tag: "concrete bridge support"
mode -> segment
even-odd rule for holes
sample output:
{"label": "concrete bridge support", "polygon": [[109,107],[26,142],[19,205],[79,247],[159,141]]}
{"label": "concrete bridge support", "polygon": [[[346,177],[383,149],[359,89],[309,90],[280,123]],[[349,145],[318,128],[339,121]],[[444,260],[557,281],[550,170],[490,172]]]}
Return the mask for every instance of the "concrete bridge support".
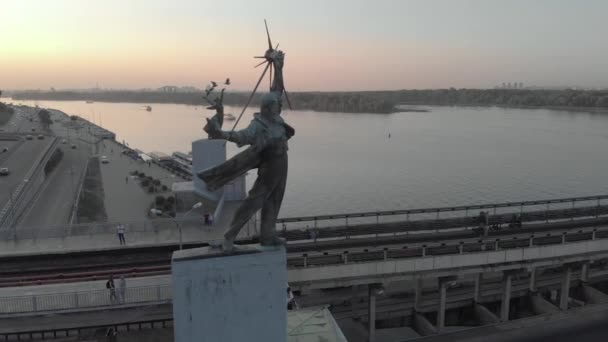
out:
{"label": "concrete bridge support", "polygon": [[480,299],[480,294],[482,289],[483,273],[477,273],[475,277],[474,290],[473,299],[474,303],[478,303]]}
{"label": "concrete bridge support", "polygon": [[415,287],[414,311],[417,312],[421,311],[422,301],[422,291],[423,287],[422,278],[419,278],[416,280]]}
{"label": "concrete bridge support", "polygon": [[439,285],[439,305],[437,313],[437,329],[440,333],[444,329],[445,325],[445,315],[447,295],[447,287],[448,283],[455,281],[458,277],[451,276],[447,277],[442,277],[438,279]]}
{"label": "concrete bridge support", "polygon": [[595,304],[604,303],[608,302],[608,295],[598,290],[587,284],[582,284],[583,294],[587,303],[591,304]]}
{"label": "concrete bridge support", "polygon": [[510,301],[511,297],[512,283],[512,272],[505,272],[503,275],[503,280],[502,284],[503,290],[503,294],[501,304],[501,311],[500,320],[504,322],[508,321],[509,319]]}
{"label": "concrete bridge support", "polygon": [[481,325],[487,325],[497,323],[501,322],[500,321],[500,319],[493,313],[483,305],[478,303],[473,303],[474,307],[475,315],[477,319]]}
{"label": "concrete bridge support", "polygon": [[536,280],[538,273],[539,270],[536,268],[532,268],[530,271],[529,291],[533,294],[537,292],[536,281]]}
{"label": "concrete bridge support", "polygon": [[562,280],[559,305],[561,310],[568,310],[568,304],[570,288],[571,274],[571,265],[567,264],[564,266],[564,270]]}
{"label": "concrete bridge support", "polygon": [[376,299],[377,293],[379,286],[375,284],[370,284],[368,287],[368,342],[376,342],[376,330],[375,326],[376,316]]}
{"label": "concrete bridge support", "polygon": [[422,336],[427,336],[435,334],[438,332],[436,328],[432,323],[427,320],[425,316],[420,313],[415,312],[413,316],[413,327],[416,332]]}
{"label": "concrete bridge support", "polygon": [[530,294],[530,298],[532,309],[535,314],[542,314],[558,312],[561,310],[538,294]]}

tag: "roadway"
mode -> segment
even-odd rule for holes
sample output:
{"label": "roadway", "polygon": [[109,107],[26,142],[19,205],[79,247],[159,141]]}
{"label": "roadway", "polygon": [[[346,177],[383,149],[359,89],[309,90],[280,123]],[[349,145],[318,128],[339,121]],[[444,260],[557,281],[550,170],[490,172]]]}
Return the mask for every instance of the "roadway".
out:
{"label": "roadway", "polygon": [[[63,158],[42,185],[40,191],[18,225],[23,227],[59,225],[69,223],[76,196],[85,166],[91,154],[91,144],[87,142],[88,138],[86,131],[81,128],[75,130],[76,125],[71,122],[68,116],[55,111],[51,111],[54,122],[51,130],[65,142],[58,145],[63,151]],[[75,149],[71,148],[72,144],[76,145]]]}
{"label": "roadway", "polygon": [[25,182],[24,175],[34,166],[34,162],[38,159],[50,143],[50,139],[46,138],[43,140],[27,140],[21,144],[14,146],[16,147],[5,160],[0,162],[0,167],[8,167],[10,172],[8,176],[0,176],[0,200],[0,207],[3,207],[8,202],[10,195],[21,183]]}

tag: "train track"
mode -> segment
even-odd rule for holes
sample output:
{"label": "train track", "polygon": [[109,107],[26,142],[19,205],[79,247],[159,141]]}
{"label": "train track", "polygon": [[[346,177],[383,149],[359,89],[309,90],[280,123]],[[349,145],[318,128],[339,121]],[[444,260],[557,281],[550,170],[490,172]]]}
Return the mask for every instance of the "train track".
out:
{"label": "train track", "polygon": [[[568,242],[608,237],[608,229],[595,227],[608,225],[608,218],[600,218],[561,222],[534,224],[515,229],[508,229],[492,232],[489,237],[481,238],[470,229],[450,232],[417,234],[384,235],[300,242],[302,241],[287,242],[288,267],[294,268],[336,264],[351,262],[375,261],[388,258],[403,258],[456,253],[462,248],[463,252],[526,247],[530,244],[530,235],[534,245],[559,244],[564,239]],[[171,254],[180,247],[176,244],[169,245],[126,248],[119,248],[108,251],[95,251],[12,257],[4,258],[0,270],[0,287],[18,286],[86,281],[105,279],[111,275],[124,275],[128,277],[170,274]],[[201,247],[207,245],[200,243],[185,244],[185,248]],[[562,232],[567,232],[565,238]]]}

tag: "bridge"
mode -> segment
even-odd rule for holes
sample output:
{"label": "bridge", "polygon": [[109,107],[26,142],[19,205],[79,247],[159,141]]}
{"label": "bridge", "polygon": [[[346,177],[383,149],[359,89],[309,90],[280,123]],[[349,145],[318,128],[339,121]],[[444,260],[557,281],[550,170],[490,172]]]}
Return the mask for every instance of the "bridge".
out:
{"label": "bridge", "polygon": [[[432,334],[446,331],[446,313],[454,307],[473,304],[483,322],[507,322],[514,312],[510,304],[514,298],[528,297],[537,313],[545,313],[608,300],[608,296],[593,287],[594,283],[604,281],[608,273],[604,268],[608,257],[608,206],[602,204],[608,196],[598,196],[422,209],[286,218],[277,220],[277,227],[288,242],[288,273],[290,285],[307,299],[325,289],[348,289],[347,294],[329,295],[326,299],[346,298],[352,306],[340,312],[366,319],[371,341],[375,331],[375,322],[399,311],[403,317],[409,317],[420,333]],[[132,302],[147,305],[170,302],[170,255],[175,248],[203,246],[219,237],[223,229],[216,227],[201,228],[196,221],[163,219],[147,222],[131,223],[129,233],[143,237],[140,241],[125,248],[118,248],[116,241],[104,245],[106,237],[115,240],[113,224],[103,224],[38,228],[21,228],[0,232],[0,243],[31,247],[30,253],[0,253],[5,262],[0,270],[0,287],[58,283],[67,284],[105,279],[109,274],[124,274],[135,279],[144,276],[166,277],[154,284],[130,288]],[[101,300],[86,299],[98,296],[84,291],[29,296],[18,300],[0,296],[0,302],[11,301],[12,312],[34,312],[112,306],[105,297]],[[393,284],[415,284],[399,290],[414,294],[396,306],[392,300],[389,308],[375,303],[385,301],[381,294]],[[479,230],[476,217],[479,210],[488,210],[491,230],[486,234]],[[41,249],[45,241],[64,240],[64,247],[71,243],[72,249],[57,251]],[[242,243],[255,242],[256,222],[251,222],[240,237]],[[537,294],[542,290],[555,291],[554,303]],[[522,227],[509,227],[513,214],[520,214]],[[574,287],[583,289],[584,297],[572,293]],[[362,298],[366,306],[363,310],[353,298]],[[435,319],[429,320],[429,312],[435,312]],[[451,289],[455,286],[461,289],[459,293]],[[498,310],[491,305],[499,301]]]}

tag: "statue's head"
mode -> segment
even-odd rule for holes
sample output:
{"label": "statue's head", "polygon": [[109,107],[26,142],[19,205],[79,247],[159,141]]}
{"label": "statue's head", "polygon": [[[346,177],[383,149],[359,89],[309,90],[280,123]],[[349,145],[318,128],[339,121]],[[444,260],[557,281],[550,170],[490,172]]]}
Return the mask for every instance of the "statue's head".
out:
{"label": "statue's head", "polygon": [[267,114],[280,115],[282,107],[281,98],[280,94],[276,92],[270,92],[263,96],[260,110],[262,114]]}

